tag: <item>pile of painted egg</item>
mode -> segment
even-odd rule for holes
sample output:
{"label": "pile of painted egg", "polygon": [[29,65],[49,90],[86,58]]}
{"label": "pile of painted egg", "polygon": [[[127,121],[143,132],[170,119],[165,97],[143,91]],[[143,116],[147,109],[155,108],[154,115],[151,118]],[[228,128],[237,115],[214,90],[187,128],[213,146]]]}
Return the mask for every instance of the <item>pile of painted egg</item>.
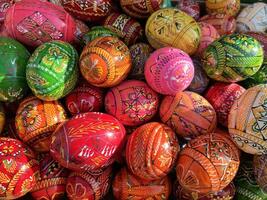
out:
{"label": "pile of painted egg", "polygon": [[205,0],[202,4],[195,0],[50,0],[1,0],[0,6],[0,199],[49,200],[229,200],[267,200],[267,5],[264,1],[216,0]]}

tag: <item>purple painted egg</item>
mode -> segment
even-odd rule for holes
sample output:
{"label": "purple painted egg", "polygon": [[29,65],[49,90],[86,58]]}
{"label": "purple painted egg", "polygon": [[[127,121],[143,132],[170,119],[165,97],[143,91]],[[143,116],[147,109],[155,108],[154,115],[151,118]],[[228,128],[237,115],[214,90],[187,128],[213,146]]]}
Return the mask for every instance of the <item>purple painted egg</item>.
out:
{"label": "purple painted egg", "polygon": [[151,55],[146,62],[145,67],[145,77],[147,82],[152,89],[161,94],[166,95],[174,95],[178,92],[185,90],[190,84],[194,76],[194,66],[191,59],[188,54],[183,51],[182,50],[170,47],[165,47],[155,51]]}

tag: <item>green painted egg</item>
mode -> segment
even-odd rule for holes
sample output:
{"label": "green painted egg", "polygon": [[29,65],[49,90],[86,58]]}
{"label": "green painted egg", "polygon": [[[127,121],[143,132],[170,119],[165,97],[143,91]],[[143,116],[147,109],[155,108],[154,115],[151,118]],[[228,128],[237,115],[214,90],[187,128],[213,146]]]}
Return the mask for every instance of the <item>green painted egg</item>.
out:
{"label": "green painted egg", "polygon": [[253,159],[252,155],[244,154],[241,160],[241,164],[237,175],[234,182],[236,187],[236,193],[235,200],[267,200],[267,193],[266,193],[261,189],[257,183],[254,175],[253,164]]}
{"label": "green painted egg", "polygon": [[28,90],[25,73],[27,62],[30,56],[30,54],[26,48],[20,43],[13,39],[4,37],[0,37],[0,101],[8,102],[12,102],[22,98],[26,94]]}
{"label": "green painted egg", "polygon": [[256,39],[248,35],[236,34],[231,35],[226,35],[217,40],[210,44],[204,52],[202,60],[204,69],[209,77],[215,80],[225,82],[236,82],[244,80],[249,77],[254,75],[260,68],[263,62],[264,54],[263,49],[260,43]]}
{"label": "green painted egg", "polygon": [[34,52],[30,58],[26,68],[26,76],[28,84],[34,95],[43,100],[50,101],[57,100],[63,97],[69,93],[74,88],[77,81],[78,75],[77,60],[78,62],[78,55],[75,49],[69,44],[65,42],[61,41],[54,41],[45,43],[37,48]]}
{"label": "green painted egg", "polygon": [[96,27],[92,27],[90,31],[83,36],[83,41],[85,45],[98,37],[111,36],[118,37],[118,35],[109,29],[105,27],[101,26],[94,26]]}

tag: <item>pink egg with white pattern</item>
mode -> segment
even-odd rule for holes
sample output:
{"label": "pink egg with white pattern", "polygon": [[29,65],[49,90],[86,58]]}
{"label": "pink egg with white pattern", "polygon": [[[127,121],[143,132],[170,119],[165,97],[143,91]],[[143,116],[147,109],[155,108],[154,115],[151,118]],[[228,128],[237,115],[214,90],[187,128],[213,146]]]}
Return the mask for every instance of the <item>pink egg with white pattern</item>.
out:
{"label": "pink egg with white pattern", "polygon": [[178,92],[185,90],[190,84],[194,76],[194,66],[192,61],[188,54],[183,51],[182,50],[170,47],[165,47],[155,51],[151,55],[146,62],[145,67],[145,77],[147,82],[152,89],[161,94],[166,95],[174,95]]}

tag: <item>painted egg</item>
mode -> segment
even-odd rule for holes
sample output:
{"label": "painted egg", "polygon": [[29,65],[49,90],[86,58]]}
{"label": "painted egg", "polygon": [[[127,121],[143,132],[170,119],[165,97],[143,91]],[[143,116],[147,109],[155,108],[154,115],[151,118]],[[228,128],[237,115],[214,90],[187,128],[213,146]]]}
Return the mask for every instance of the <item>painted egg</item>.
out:
{"label": "painted egg", "polygon": [[254,156],[253,165],[254,173],[257,184],[262,188],[265,193],[267,193],[267,178],[266,180],[267,174],[267,155],[263,155],[259,156],[255,155],[257,156]]}
{"label": "painted egg", "polygon": [[177,182],[176,185],[174,189],[175,196],[177,200],[230,200],[234,199],[235,193],[235,187],[234,183],[231,182],[230,184],[223,189],[217,192],[206,194],[202,194],[194,192],[190,192],[181,187]]}
{"label": "painted egg", "polygon": [[0,103],[0,133],[3,131],[5,123],[5,113],[2,103]]}
{"label": "painted egg", "polygon": [[198,2],[194,0],[179,0],[178,5],[177,3],[177,8],[183,11],[192,17],[196,20],[198,20],[200,15],[200,7],[199,2]]}
{"label": "painted egg", "polygon": [[212,25],[217,30],[220,35],[231,34],[235,32],[236,28],[236,22],[235,17],[222,14],[208,14],[210,15],[206,15],[201,18],[200,17],[200,22],[204,22]]}
{"label": "painted egg", "polygon": [[134,1],[124,0],[120,0],[120,4],[124,12],[130,16],[135,18],[139,18],[141,19],[149,17],[151,14],[157,10],[159,10],[163,1],[164,0],[146,0]]}
{"label": "painted egg", "polygon": [[53,41],[44,44],[38,47],[34,52],[30,58],[27,65],[26,70],[26,76],[28,84],[35,96],[43,100],[50,101],[57,100],[65,96],[73,90],[76,84],[78,76],[78,66],[77,68],[78,55],[75,49],[69,44],[65,42],[61,41]]}
{"label": "painted egg", "polygon": [[98,1],[86,0],[81,1],[79,0],[61,0],[61,4],[65,10],[75,17],[76,18],[80,19],[80,20],[93,22],[98,21],[106,17],[110,13],[112,0],[96,0]]}
{"label": "painted egg", "polygon": [[109,29],[103,26],[96,26],[92,27],[90,31],[86,33],[83,37],[83,40],[84,44],[87,44],[95,39],[99,37],[111,36],[118,37],[116,33],[115,33]]}
{"label": "painted egg", "polygon": [[9,8],[15,3],[15,0],[1,0],[0,3],[0,23],[3,23],[5,19],[5,16],[8,9]]}
{"label": "painted egg", "polygon": [[68,171],[62,167],[55,161],[52,158],[49,154],[47,154],[41,159],[40,160],[40,176],[36,184],[30,192],[33,199],[38,200],[55,200],[64,199],[64,194],[65,194]]}
{"label": "painted egg", "polygon": [[243,87],[235,83],[229,83],[231,84],[225,83],[217,82],[209,88],[205,96],[205,97],[211,104],[215,110],[217,115],[218,122],[222,125],[226,127],[228,127],[228,116],[231,108],[235,101],[236,100],[246,91]]}
{"label": "painted egg", "polygon": [[7,31],[11,37],[25,44],[26,45],[36,47],[46,42],[54,40],[62,40],[68,42],[73,42],[75,38],[74,31],[75,33],[76,25],[74,19],[61,7],[54,4],[46,1],[34,0],[25,0],[16,3],[6,12],[5,24]]}
{"label": "painted egg", "polygon": [[266,200],[267,198],[267,193],[266,193],[261,189],[257,183],[254,175],[253,166],[253,158],[249,158],[251,157],[241,160],[241,165],[238,173],[235,179],[236,193],[235,199],[240,200],[256,200],[254,199],[261,200]]}
{"label": "painted egg", "polygon": [[1,177],[0,182],[1,187],[0,190],[0,199],[16,199],[23,196],[27,193],[32,190],[37,181],[39,177],[39,164],[35,157],[34,152],[18,140],[14,139],[1,137],[0,140],[0,161],[1,165],[0,170]]}
{"label": "painted egg", "polygon": [[157,94],[150,88],[148,86],[145,82],[134,80],[130,80],[121,83],[121,84],[110,89],[105,98],[105,108],[106,112],[114,116],[123,124],[129,126],[137,126],[145,123],[153,118],[157,112],[159,104],[159,99]]}
{"label": "painted egg", "polygon": [[104,96],[103,92],[104,91],[99,88],[92,86],[84,81],[83,83],[79,84],[77,88],[75,88],[67,97],[66,95],[65,102],[66,106],[69,112],[73,115],[89,112],[97,112],[101,110],[103,106]]}
{"label": "painted egg", "polygon": [[43,101],[35,97],[29,97],[20,103],[16,116],[15,121],[17,133],[22,141],[31,147],[36,151],[41,152],[45,152],[50,150],[51,138],[52,133],[56,129],[58,125],[66,120],[66,115],[63,107],[56,101],[51,101],[49,102]]}
{"label": "painted egg", "polygon": [[150,55],[145,64],[145,77],[147,82],[152,89],[161,94],[166,95],[174,95],[178,92],[180,92],[187,88],[190,84],[194,76],[194,66],[192,61],[188,54],[183,51],[182,50],[170,47],[165,47],[157,50]]}
{"label": "painted egg", "polygon": [[208,13],[224,14],[230,16],[234,16],[239,12],[240,6],[240,0],[216,0],[218,1],[210,0],[205,0],[206,9]]}
{"label": "painted egg", "polygon": [[83,36],[87,33],[89,32],[89,28],[85,23],[81,21],[76,19],[76,21],[75,19],[76,24],[75,39],[74,44],[77,49],[80,50],[82,49],[84,45],[83,40]]}
{"label": "painted egg", "polygon": [[209,79],[204,70],[202,66],[202,64],[198,58],[194,58],[192,59],[194,66],[194,75],[193,79],[191,83],[187,89],[190,91],[195,92],[200,94],[204,92],[208,86],[209,82]]}
{"label": "painted egg", "polygon": [[30,56],[30,54],[26,48],[21,44],[13,39],[4,37],[0,37],[0,55],[1,59],[0,60],[0,101],[9,102],[13,102],[20,99],[27,94],[28,88],[26,80],[25,73],[27,62]]}
{"label": "painted egg", "polygon": [[164,177],[163,179],[151,181],[145,181],[134,176],[124,168],[122,168],[116,176],[113,182],[113,188],[112,186],[114,196],[118,200],[139,199],[168,199],[170,195],[171,191],[171,182],[168,176]]}
{"label": "painted egg", "polygon": [[219,38],[220,38],[220,36],[217,30],[210,24],[204,22],[200,22],[199,24],[201,29],[201,37],[199,46],[196,52],[196,56],[197,55],[202,58],[204,50],[213,42]]}
{"label": "painted egg", "polygon": [[106,36],[108,37],[101,37],[97,38],[88,44],[84,49],[80,57],[80,66],[81,72],[84,78],[91,84],[98,87],[112,87],[119,84],[121,82],[126,78],[131,69],[131,59],[130,52],[127,46],[120,40],[116,37]]}
{"label": "painted egg", "polygon": [[152,122],[144,125],[138,128],[132,133],[127,142],[126,151],[126,157],[128,169],[136,176],[144,180],[157,180],[162,178],[166,176],[171,170],[174,166],[177,158],[178,153],[180,150],[179,144],[175,134],[169,127],[161,123],[156,122]]}
{"label": "painted egg", "polygon": [[240,32],[247,32],[251,31],[260,32],[265,32],[267,29],[267,11],[266,13],[267,8],[267,4],[262,2],[263,3],[260,2],[249,5],[243,9],[240,13],[237,18],[237,31]]}
{"label": "painted egg", "polygon": [[263,64],[257,73],[250,77],[240,83],[240,84],[246,88],[254,87],[255,86],[261,84],[267,84],[267,60],[266,58],[266,63]]}
{"label": "painted egg", "polygon": [[149,45],[145,43],[139,43],[132,45],[129,49],[131,54],[132,64],[132,69],[128,77],[129,79],[144,80],[145,80],[144,71],[145,62],[153,51],[153,48]]}
{"label": "painted egg", "polygon": [[197,22],[192,17],[188,15],[184,12],[174,8],[165,8],[157,11],[152,14],[149,18],[146,23],[146,28],[145,30],[147,38],[152,47],[156,49],[161,48],[167,46],[171,46],[182,50],[190,55],[192,55],[197,50],[200,40],[201,30]]}
{"label": "painted egg", "polygon": [[213,79],[218,81],[227,82],[236,82],[244,80],[249,77],[255,74],[260,68],[263,62],[264,55],[261,45],[257,40],[250,36],[239,34],[225,35],[208,46],[208,48],[204,51],[202,60],[203,66],[208,76]]}
{"label": "painted egg", "polygon": [[179,136],[183,137],[188,140],[197,136],[204,134],[211,133],[215,130],[217,123],[216,117],[216,113],[214,109],[208,101],[197,93],[185,91],[186,92],[180,92],[175,95],[177,96],[166,96],[163,100],[160,106],[160,116],[161,120],[173,129]]}
{"label": "painted egg", "polygon": [[52,137],[52,140],[50,152],[53,157],[63,166],[74,171],[96,171],[112,164],[120,146],[123,145],[125,137],[125,129],[121,123],[117,119],[110,115],[102,113],[87,112],[87,113],[77,115],[57,128]]}
{"label": "painted egg", "polygon": [[259,85],[254,87],[250,88],[245,92],[244,92],[240,98],[235,101],[230,111],[228,119],[228,124],[229,132],[233,140],[238,146],[239,148],[247,153],[260,155],[261,154],[267,154],[267,146],[265,136],[265,120],[267,107],[267,85]]}
{"label": "painted egg", "polygon": [[144,33],[143,34],[143,29],[139,22],[138,22],[134,19],[124,14],[116,13],[112,13],[105,19],[104,24],[105,27],[108,28],[118,35],[127,45],[131,45],[134,44],[139,41],[142,40]]}
{"label": "painted egg", "polygon": [[69,200],[99,200],[103,198],[109,191],[110,185],[111,187],[112,172],[112,168],[110,167],[106,169],[103,172],[95,174],[91,174],[87,172],[72,172],[69,176],[67,180],[67,185],[66,189],[68,197]]}
{"label": "painted egg", "polygon": [[180,185],[184,188],[190,192],[195,192],[205,194],[212,192],[217,192],[225,188],[234,178],[238,170],[239,164],[240,163],[239,156],[239,151],[235,144],[231,140],[231,139],[223,134],[217,133],[209,133],[211,134],[202,135],[192,140],[183,148],[179,154],[177,164],[176,171],[178,180]]}

